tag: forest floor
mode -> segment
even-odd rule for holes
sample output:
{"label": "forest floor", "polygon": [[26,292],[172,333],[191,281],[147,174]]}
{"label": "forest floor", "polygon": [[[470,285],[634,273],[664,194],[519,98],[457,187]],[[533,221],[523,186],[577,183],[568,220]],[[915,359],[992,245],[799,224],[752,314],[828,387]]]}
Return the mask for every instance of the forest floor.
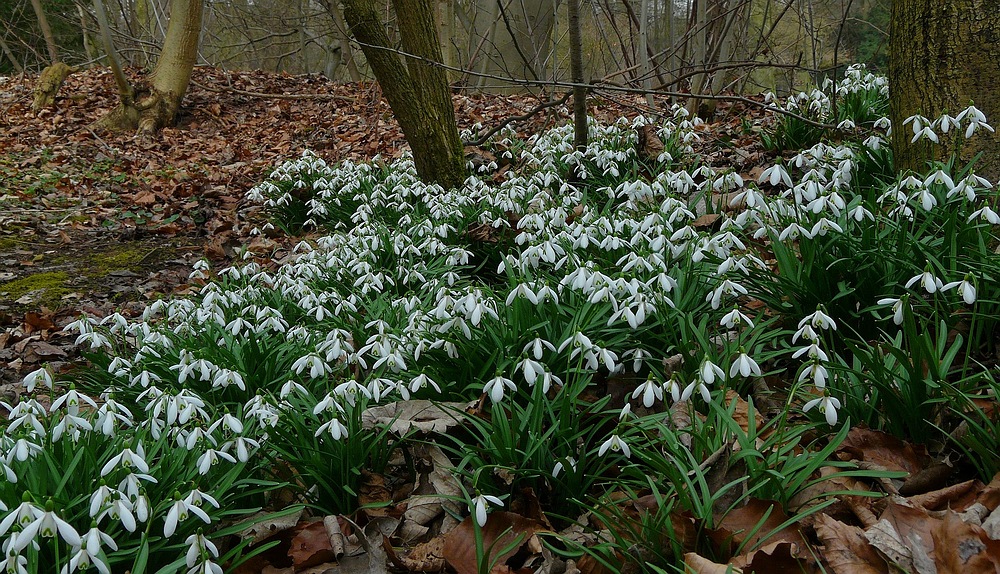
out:
{"label": "forest floor", "polygon": [[[218,269],[229,264],[239,246],[252,245],[280,260],[293,240],[287,237],[249,238],[259,209],[245,204],[242,195],[281,162],[311,150],[329,162],[368,160],[377,154],[396,157],[408,146],[376,84],[339,84],[317,75],[295,75],[197,68],[176,127],[165,129],[154,139],[95,131],[91,125],[118,103],[111,71],[98,67],[69,76],[54,106],[36,113],[30,111],[35,77],[0,78],[0,386],[0,396],[15,392],[21,377],[46,362],[57,371],[70,367],[78,355],[73,338],[60,329],[83,313],[100,318],[117,309],[127,315],[140,314],[146,303],[166,295],[186,293],[192,264],[205,257]],[[760,110],[722,103],[700,146],[707,161],[750,171],[764,162],[764,154],[753,146],[759,140],[739,133],[751,116],[757,126],[764,121]],[[486,130],[536,107],[542,100],[534,95],[454,95],[459,129],[481,124]],[[590,100],[590,114],[606,122],[651,111],[637,98],[610,99],[603,97]],[[533,133],[569,121],[568,109],[561,105],[511,125],[521,133]]]}

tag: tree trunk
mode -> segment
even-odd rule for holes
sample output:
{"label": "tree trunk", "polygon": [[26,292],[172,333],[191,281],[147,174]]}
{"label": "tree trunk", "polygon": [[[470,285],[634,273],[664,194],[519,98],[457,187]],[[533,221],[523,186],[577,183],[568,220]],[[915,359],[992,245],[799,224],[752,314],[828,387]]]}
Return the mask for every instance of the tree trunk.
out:
{"label": "tree trunk", "polygon": [[46,16],[41,4],[41,0],[31,0],[31,4],[35,13],[38,24],[44,38],[50,61],[50,65],[54,65],[59,62],[59,58],[56,44]]}
{"label": "tree trunk", "polygon": [[983,154],[976,164],[976,173],[995,182],[1000,176],[1000,134],[980,130],[958,147],[955,138],[963,137],[965,125],[959,130],[951,130],[946,138],[942,133],[942,145],[929,149],[925,139],[911,144],[913,131],[909,125],[902,125],[905,119],[917,113],[932,120],[944,113],[955,116],[972,102],[987,116],[987,121],[1000,129],[1000,17],[1000,0],[895,0],[892,5],[889,66],[890,110],[895,167],[901,173],[908,170],[925,171],[928,159],[945,160],[958,148],[959,167],[979,153]]}
{"label": "tree trunk", "polygon": [[370,66],[376,77],[411,148],[417,173],[423,181],[439,184],[446,189],[461,186],[466,176],[464,152],[457,128],[452,100],[445,70],[433,64],[442,60],[441,48],[434,19],[434,7],[431,0],[393,0],[403,51],[414,56],[402,58],[392,47],[374,0],[344,0],[344,16],[354,36],[359,42]]}
{"label": "tree trunk", "polygon": [[568,0],[568,22],[570,41],[571,75],[574,86],[573,90],[574,130],[574,142],[577,150],[585,150],[588,144],[587,105],[586,101],[587,89],[585,85],[582,56],[582,44],[580,20],[580,0]]}
{"label": "tree trunk", "polygon": [[76,70],[62,62],[57,62],[44,69],[37,80],[34,93],[34,97],[31,108],[36,113],[42,109],[52,105],[58,92],[66,78]]}
{"label": "tree trunk", "polygon": [[142,133],[150,134],[175,123],[178,110],[188,87],[197,57],[203,9],[203,0],[172,0],[168,25],[161,54],[147,86],[136,87],[134,101],[124,101],[100,121],[100,126],[114,130],[127,130],[136,129]]}

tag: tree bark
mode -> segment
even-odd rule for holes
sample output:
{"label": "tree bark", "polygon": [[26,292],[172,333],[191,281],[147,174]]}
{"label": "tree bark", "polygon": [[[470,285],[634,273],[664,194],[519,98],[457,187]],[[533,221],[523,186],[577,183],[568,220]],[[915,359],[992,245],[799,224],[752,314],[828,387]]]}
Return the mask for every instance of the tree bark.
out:
{"label": "tree bark", "polygon": [[585,85],[582,56],[582,44],[580,20],[580,7],[579,0],[568,0],[568,22],[570,41],[571,74],[574,85],[573,91],[574,129],[574,142],[577,150],[585,150],[588,144],[587,105],[586,101],[587,89]]}
{"label": "tree bark", "polygon": [[975,166],[976,173],[995,182],[1000,176],[1000,134],[979,130],[967,141],[955,142],[964,135],[964,124],[961,130],[951,130],[947,136],[939,134],[943,144],[929,148],[925,139],[912,144],[913,130],[902,122],[917,113],[932,120],[946,112],[953,117],[973,103],[987,116],[987,121],[1000,129],[1000,20],[1000,0],[895,0],[892,4],[889,67],[890,113],[893,129],[892,143],[896,170],[901,173],[908,170],[925,171],[928,159],[946,160],[957,148],[960,166],[982,152]]}
{"label": "tree bark", "polygon": [[403,51],[415,57],[401,57],[392,47],[374,0],[344,0],[344,16],[354,36],[359,42],[368,61],[411,148],[417,173],[423,181],[436,183],[447,189],[461,186],[466,176],[464,151],[459,135],[445,69],[433,64],[443,60],[434,19],[434,6],[430,0],[393,0]]}
{"label": "tree bark", "polygon": [[58,50],[50,27],[46,16],[41,4],[41,0],[31,0],[31,4],[35,13],[38,24],[44,38],[50,61],[50,65],[54,65],[59,62]]}
{"label": "tree bark", "polygon": [[134,99],[130,101],[125,100],[99,122],[99,126],[114,130],[128,130],[135,129],[142,133],[150,134],[175,123],[178,110],[188,87],[197,56],[203,9],[203,0],[172,0],[168,25],[161,53],[147,86],[136,86]]}

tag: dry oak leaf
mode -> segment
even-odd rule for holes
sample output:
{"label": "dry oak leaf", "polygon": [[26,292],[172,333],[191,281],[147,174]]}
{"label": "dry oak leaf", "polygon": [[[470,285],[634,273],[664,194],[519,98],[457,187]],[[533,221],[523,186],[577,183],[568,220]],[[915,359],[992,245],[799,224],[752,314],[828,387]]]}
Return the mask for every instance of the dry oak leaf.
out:
{"label": "dry oak leaf", "polygon": [[885,561],[865,537],[864,531],[857,527],[843,523],[825,514],[817,514],[814,526],[817,536],[824,546],[823,555],[826,563],[834,574],[888,574],[888,566]]}

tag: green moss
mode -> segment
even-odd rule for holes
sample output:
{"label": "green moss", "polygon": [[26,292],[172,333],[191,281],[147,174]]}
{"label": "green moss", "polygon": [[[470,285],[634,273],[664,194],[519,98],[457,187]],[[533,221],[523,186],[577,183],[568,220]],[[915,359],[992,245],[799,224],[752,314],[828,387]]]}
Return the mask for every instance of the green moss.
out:
{"label": "green moss", "polygon": [[110,271],[123,270],[133,270],[150,254],[150,247],[141,245],[122,245],[122,246],[98,253],[94,253],[89,262],[96,275],[103,275]]}
{"label": "green moss", "polygon": [[7,237],[0,237],[0,251],[12,250],[18,247],[18,241],[13,238]]}
{"label": "green moss", "polygon": [[37,303],[50,307],[57,306],[61,301],[62,296],[72,292],[65,284],[69,277],[66,272],[48,272],[31,275],[5,283],[0,284],[0,297],[14,301],[26,295],[37,292]]}

